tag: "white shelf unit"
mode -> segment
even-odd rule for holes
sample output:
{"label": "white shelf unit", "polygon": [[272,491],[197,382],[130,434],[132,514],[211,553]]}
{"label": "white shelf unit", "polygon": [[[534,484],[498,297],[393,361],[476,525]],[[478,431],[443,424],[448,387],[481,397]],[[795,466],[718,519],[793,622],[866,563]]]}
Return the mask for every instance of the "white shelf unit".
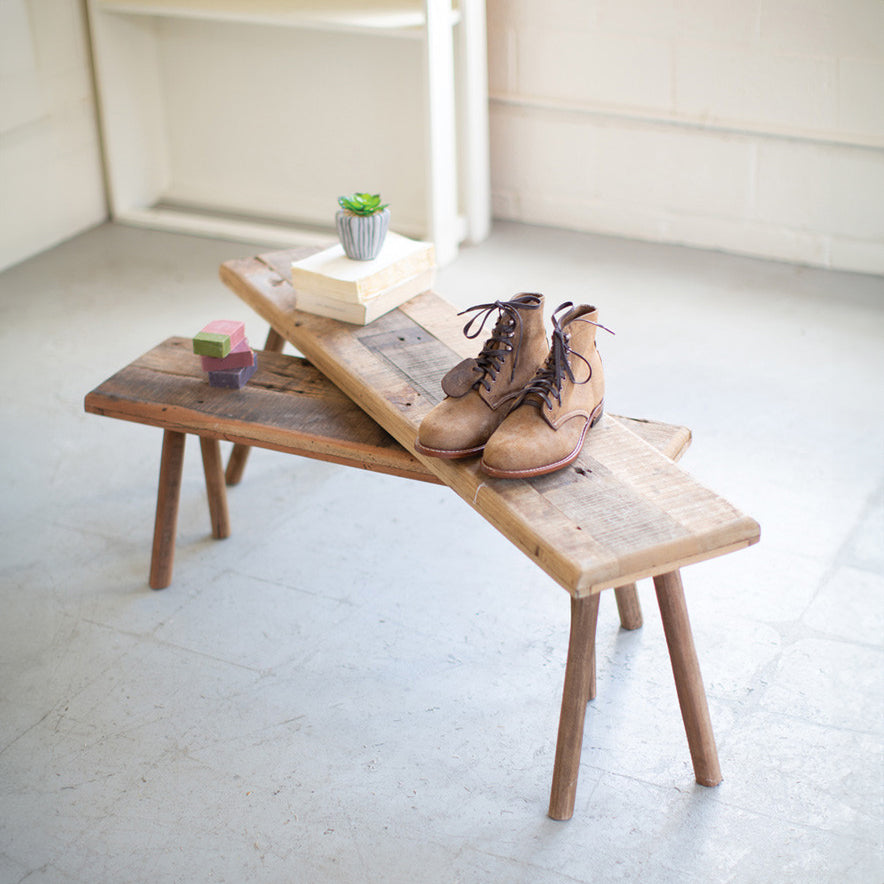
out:
{"label": "white shelf unit", "polygon": [[392,204],[394,230],[434,241],[440,265],[454,259],[461,241],[481,242],[490,226],[485,0],[316,0],[88,0],[111,211],[116,220],[150,227],[274,243],[328,242],[338,193],[359,189],[380,190]]}

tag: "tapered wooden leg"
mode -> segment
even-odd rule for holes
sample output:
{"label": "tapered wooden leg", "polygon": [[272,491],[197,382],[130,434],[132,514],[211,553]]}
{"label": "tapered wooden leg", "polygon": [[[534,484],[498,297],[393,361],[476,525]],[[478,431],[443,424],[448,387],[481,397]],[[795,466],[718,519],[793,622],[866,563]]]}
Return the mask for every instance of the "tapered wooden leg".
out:
{"label": "tapered wooden leg", "polygon": [[673,671],[680,706],[697,783],[706,786],[717,786],[722,779],[707,701],[691,630],[680,573],[676,570],[653,578]]}
{"label": "tapered wooden leg", "polygon": [[[225,473],[225,481],[228,486],[234,486],[241,482],[251,447],[243,444],[235,444],[231,451]],[[283,352],[286,341],[276,330],[271,327],[268,332],[267,338],[264,347],[264,351],[275,352]]]}
{"label": "tapered wooden leg", "polygon": [[170,585],[173,570],[177,519],[186,435],[181,432],[164,430],[156,512],[149,581],[150,588],[161,589]]}
{"label": "tapered wooden leg", "polygon": [[635,582],[615,589],[615,595],[622,628],[626,630],[634,630],[640,628],[643,624],[643,619]]}
{"label": "tapered wooden leg", "polygon": [[571,622],[569,644],[549,810],[549,816],[556,820],[570,820],[574,808],[587,702],[591,692],[591,683],[594,679],[594,648],[599,596],[596,594],[588,597],[571,599]]}
{"label": "tapered wooden leg", "polygon": [[225,473],[225,481],[228,486],[235,486],[241,481],[251,448],[250,446],[239,443],[236,443],[232,448]]}
{"label": "tapered wooden leg", "polygon": [[215,439],[200,437],[200,442],[213,537],[219,540],[230,536],[230,527],[227,500],[219,441]]}
{"label": "tapered wooden leg", "polygon": [[282,352],[286,342],[284,337],[272,327],[270,327],[267,336],[264,347],[264,350],[274,352]]}

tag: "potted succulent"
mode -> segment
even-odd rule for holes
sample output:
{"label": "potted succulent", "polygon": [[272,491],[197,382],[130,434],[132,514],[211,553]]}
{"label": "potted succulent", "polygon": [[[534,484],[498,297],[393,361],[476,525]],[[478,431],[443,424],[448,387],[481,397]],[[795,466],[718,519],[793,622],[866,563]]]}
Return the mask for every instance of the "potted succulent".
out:
{"label": "potted succulent", "polygon": [[389,226],[390,214],[387,203],[382,204],[380,194],[355,193],[350,196],[341,196],[338,200],[340,208],[336,214],[336,225],[339,238],[347,257],[356,260],[373,260],[381,250]]}

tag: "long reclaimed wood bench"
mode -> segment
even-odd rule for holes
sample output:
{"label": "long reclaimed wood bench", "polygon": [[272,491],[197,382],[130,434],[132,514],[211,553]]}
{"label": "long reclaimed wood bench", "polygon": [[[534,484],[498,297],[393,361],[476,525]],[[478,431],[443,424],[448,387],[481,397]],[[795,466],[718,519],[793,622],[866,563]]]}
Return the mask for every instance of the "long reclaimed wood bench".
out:
{"label": "long reclaimed wood bench", "polygon": [[[617,418],[606,415],[588,436],[579,459],[563,471],[529,480],[494,480],[481,472],[476,460],[450,461],[415,455],[425,468],[457,493],[571,594],[571,629],[549,811],[553,819],[568,819],[573,814],[587,701],[592,695],[594,676],[594,641],[599,595],[604,589],[628,586],[640,578],[653,578],[696,780],[709,787],[721,782],[721,772],[680,575],[681,567],[748,547],[760,538],[759,524],[709,489],[701,485]],[[431,291],[420,295],[367,326],[356,327],[298,310],[298,293],[291,284],[290,264],[311,251],[292,249],[223,263],[220,273],[223,282],[271,325],[279,337],[289,342],[410,452],[422,419],[441,398],[440,380],[444,373],[463,358],[474,355],[474,342],[464,338],[455,308]]]}

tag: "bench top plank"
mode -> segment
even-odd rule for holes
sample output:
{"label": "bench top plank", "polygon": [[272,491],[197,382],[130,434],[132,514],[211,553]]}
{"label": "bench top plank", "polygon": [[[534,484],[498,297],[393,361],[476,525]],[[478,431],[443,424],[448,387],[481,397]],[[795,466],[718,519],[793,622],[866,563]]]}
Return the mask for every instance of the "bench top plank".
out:
{"label": "bench top plank", "polygon": [[306,360],[279,353],[257,351],[258,370],[243,390],[225,390],[211,387],[188,338],[173,336],[103,382],[85,397],[85,411],[178,431],[325,460],[384,473],[438,483],[437,479]]}
{"label": "bench top plank", "polygon": [[[757,523],[692,478],[619,421],[607,415],[589,435],[579,460],[560,472],[529,480],[496,480],[482,474],[476,460],[448,461],[417,455],[422,464],[453,489],[574,596],[583,596],[755,544],[761,532]],[[410,452],[422,417],[442,398],[439,382],[446,369],[475,350],[475,342],[464,340],[454,308],[432,292],[424,293],[365,327],[357,327],[297,310],[297,294],[290,282],[289,263],[305,254],[305,250],[288,250],[222,264],[221,279]]]}

